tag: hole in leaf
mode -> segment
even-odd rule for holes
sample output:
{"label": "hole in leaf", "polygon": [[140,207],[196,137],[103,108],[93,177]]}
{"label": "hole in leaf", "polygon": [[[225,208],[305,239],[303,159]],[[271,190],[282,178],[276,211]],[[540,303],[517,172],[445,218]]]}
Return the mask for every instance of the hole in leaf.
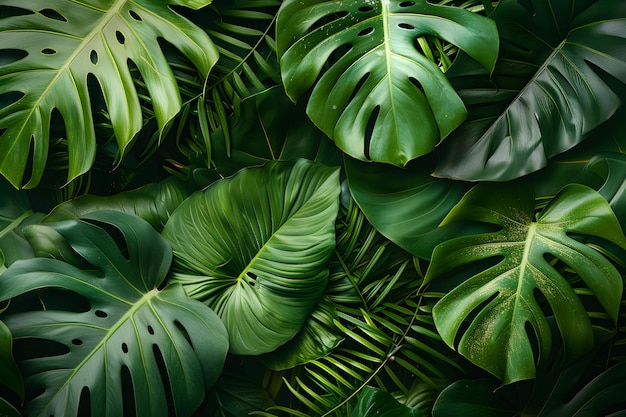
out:
{"label": "hole in leaf", "polygon": [[103,318],[107,318],[108,316],[109,315],[105,312],[101,310],[96,310],[94,314],[98,317]]}
{"label": "hole in leaf", "polygon": [[121,255],[125,257],[128,260],[130,260],[129,249],[128,244],[126,240],[124,235],[120,229],[115,226],[108,223],[102,222],[92,219],[81,219],[86,223],[96,226],[102,229],[106,232],[116,245]]}
{"label": "hole in leaf", "polygon": [[48,18],[64,22],[67,22],[67,19],[61,14],[55,10],[48,8],[39,11],[40,14]]}
{"label": "hole in leaf", "polygon": [[78,407],[77,416],[86,417],[91,417],[91,409],[90,392],[88,387],[84,387],[81,391]]}
{"label": "hole in leaf", "polygon": [[129,10],[129,14],[133,19],[137,21],[141,21],[143,20],[135,11],[131,10]]}
{"label": "hole in leaf", "polygon": [[413,1],[404,1],[400,3],[399,6],[404,8],[414,6],[415,4],[415,2]]}
{"label": "hole in leaf", "polygon": [[310,33],[328,24],[341,19],[349,14],[348,12],[340,12],[330,15],[322,17],[324,18],[319,19],[312,24],[306,33]]}
{"label": "hole in leaf", "polygon": [[72,342],[73,345],[79,346],[83,344],[82,340],[78,339],[73,339]]}
{"label": "hole in leaf", "polygon": [[148,332],[150,335],[154,335],[155,333],[153,328],[151,327],[153,326],[148,326],[147,328]]}
{"label": "hole in leaf", "polygon": [[497,292],[478,305],[468,314],[463,323],[460,327],[455,336],[454,345],[455,347],[459,345],[461,339],[467,330],[470,324],[475,320],[479,313],[483,310],[494,300],[498,297],[499,293]]}
{"label": "hole in leaf", "polygon": [[50,48],[45,48],[41,50],[41,53],[47,55],[53,55],[57,53],[58,52],[54,49]]}
{"label": "hole in leaf", "polygon": [[362,6],[358,8],[358,11],[365,13],[370,12],[374,10],[374,8],[370,6]]}
{"label": "hole in leaf", "polygon": [[136,408],[134,391],[134,387],[132,381],[132,376],[127,366],[123,366],[121,370],[122,395],[123,413],[123,417],[136,417]]}
{"label": "hole in leaf", "polygon": [[92,50],[90,54],[90,60],[94,65],[97,64],[98,60],[98,56],[97,52],[98,51]]}
{"label": "hole in leaf", "polygon": [[0,5],[0,19],[10,17],[21,16],[26,15],[33,14],[35,13],[30,10],[28,10],[21,8],[10,6],[8,6]]}
{"label": "hole in leaf", "polygon": [[369,77],[370,75],[370,73],[366,73],[359,81],[355,87],[352,93],[349,101],[352,101],[359,91],[363,86]]}
{"label": "hole in leaf", "polygon": [[123,45],[125,42],[125,37],[120,31],[116,31],[115,35],[118,42]]}
{"label": "hole in leaf", "polygon": [[0,94],[0,110],[4,109],[16,103],[23,97],[24,97],[24,93],[17,91],[9,91],[9,92],[2,94]]}
{"label": "hole in leaf", "polygon": [[46,288],[45,290],[39,291],[38,298],[47,310],[57,310],[69,312],[82,313],[90,311],[91,307],[88,300],[83,296],[72,291],[58,288]]}
{"label": "hole in leaf", "polygon": [[409,24],[405,23],[401,23],[397,25],[399,26],[398,27],[409,30],[411,30],[415,29],[415,27]]}
{"label": "hole in leaf", "polygon": [[364,29],[358,33],[358,36],[366,36],[370,34],[374,31],[374,28],[370,27]]}
{"label": "hole in leaf", "polygon": [[126,343],[122,343],[121,347],[124,354],[128,353],[128,347]]}
{"label": "hole in leaf", "polygon": [[372,139],[374,128],[380,112],[380,106],[376,106],[369,117],[365,132],[364,141],[364,154],[367,159],[370,159],[370,147]]}
{"label": "hole in leaf", "polygon": [[192,344],[189,334],[186,329],[179,321],[175,321],[174,323],[176,327],[187,341],[191,346]]}
{"label": "hole in leaf", "polygon": [[171,383],[168,375],[167,370],[162,354],[160,350],[155,343],[153,346],[153,351],[157,364],[163,385],[165,393],[166,401],[168,405],[168,411],[173,411],[173,397],[171,387]]}
{"label": "hole in leaf", "polygon": [[29,359],[50,357],[64,355],[70,352],[70,349],[64,344],[51,340],[39,338],[16,338],[14,341],[14,355],[17,362]]}
{"label": "hole in leaf", "polygon": [[0,66],[11,64],[24,58],[29,55],[26,51],[19,49],[8,48],[6,49],[0,49]]}

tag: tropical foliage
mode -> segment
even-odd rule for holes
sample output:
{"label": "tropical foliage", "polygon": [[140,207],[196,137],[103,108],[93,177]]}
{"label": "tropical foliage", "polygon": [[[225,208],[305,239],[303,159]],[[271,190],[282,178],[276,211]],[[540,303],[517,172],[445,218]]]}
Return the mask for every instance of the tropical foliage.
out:
{"label": "tropical foliage", "polygon": [[3,1],[0,6],[0,416],[199,416],[215,417],[398,416],[616,416],[625,414],[626,336],[626,190],[626,4],[610,0],[57,0]]}

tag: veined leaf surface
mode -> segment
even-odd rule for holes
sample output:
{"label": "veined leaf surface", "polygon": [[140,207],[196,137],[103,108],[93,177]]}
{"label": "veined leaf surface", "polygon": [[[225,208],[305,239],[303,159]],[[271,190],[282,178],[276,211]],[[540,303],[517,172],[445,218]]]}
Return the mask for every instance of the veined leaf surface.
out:
{"label": "veined leaf surface", "polygon": [[217,59],[217,51],[206,33],[170,8],[174,4],[199,8],[211,2],[209,0],[191,1],[180,0],[164,1],[142,0],[35,0],[31,1],[5,0],[1,5],[16,8],[21,14],[0,19],[0,56],[4,56],[0,70],[0,96],[4,101],[0,108],[0,171],[15,187],[21,187],[27,163],[32,159],[32,170],[27,177],[26,188],[35,187],[40,181],[46,161],[53,109],[57,110],[63,119],[67,136],[69,159],[68,181],[87,171],[94,161],[96,143],[88,78],[93,75],[101,88],[119,148],[122,155],[142,125],[142,111],[129,66],[130,62],[137,67],[148,91],[160,130],[179,111],[181,104],[180,93],[170,66],[159,44],[159,39],[165,39],[186,55],[204,78]]}
{"label": "veined leaf surface", "polygon": [[552,338],[545,312],[539,304],[537,290],[546,299],[564,341],[566,362],[578,357],[593,348],[594,338],[591,323],[582,302],[568,281],[548,260],[549,255],[564,263],[581,278],[611,319],[616,322],[623,288],[622,279],[616,268],[599,252],[570,235],[600,237],[626,249],[626,240],[617,219],[605,199],[591,188],[576,184],[566,186],[533,221],[534,199],[531,192],[511,185],[479,184],[466,195],[444,220],[443,224],[459,220],[482,222],[501,227],[498,231],[461,237],[444,242],[435,249],[425,280],[430,281],[450,271],[471,270],[472,265],[485,260],[492,263],[484,267],[478,266],[478,271],[453,289],[436,304],[433,310],[434,321],[444,341],[473,362],[497,376],[506,384],[535,377],[535,358],[530,338],[536,339],[540,357],[545,357],[551,352]]}
{"label": "veined leaf surface", "polygon": [[202,192],[195,193],[176,209],[164,229],[163,235],[172,244],[176,268],[171,281],[181,283],[189,295],[204,302],[215,310],[223,320],[229,333],[231,352],[238,354],[259,354],[273,351],[296,335],[313,309],[321,300],[328,278],[327,262],[335,246],[334,223],[338,212],[340,187],[338,170],[301,159],[287,162],[270,161],[265,166],[243,169],[232,177],[218,181]]}
{"label": "veined leaf surface", "polygon": [[468,120],[442,144],[442,157],[434,175],[455,179],[504,181],[514,179],[545,167],[549,159],[573,147],[585,139],[587,134],[610,118],[626,100],[626,96],[616,86],[626,78],[626,3],[612,0],[591,1],[551,0],[502,0],[491,16],[497,24],[502,40],[500,54],[494,72],[489,74],[479,68],[472,59],[459,57],[447,74],[469,109]]}
{"label": "veined leaf surface", "polygon": [[295,101],[313,86],[306,111],[314,123],[335,142],[340,149],[357,159],[391,163],[400,166],[417,157],[428,153],[466,118],[466,109],[439,67],[424,55],[415,44],[419,36],[432,35],[446,40],[464,50],[489,71],[493,69],[498,51],[498,38],[495,26],[491,20],[458,7],[433,5],[426,0],[377,0],[364,2],[356,0],[325,1],[321,0],[287,0],[282,4],[277,21],[277,47],[286,93]]}
{"label": "veined leaf surface", "polygon": [[190,416],[200,404],[206,391],[219,377],[228,348],[227,332],[216,314],[200,302],[187,297],[179,284],[159,289],[171,263],[171,247],[149,224],[138,217],[118,212],[100,211],[91,214],[82,219],[51,224],[90,265],[94,270],[81,269],[56,259],[38,258],[15,262],[0,278],[0,300],[6,300],[34,290],[53,288],[66,290],[66,305],[73,305],[72,300],[87,301],[86,311],[60,308],[3,315],[3,320],[13,333],[15,343],[32,348],[43,341],[60,346],[61,352],[45,351],[17,362],[25,378],[27,393],[34,397],[26,406],[27,415],[45,417],[76,416],[82,398],[88,393],[90,415],[97,417],[124,415],[123,411],[134,404],[136,415],[167,416],[169,393],[176,416]]}

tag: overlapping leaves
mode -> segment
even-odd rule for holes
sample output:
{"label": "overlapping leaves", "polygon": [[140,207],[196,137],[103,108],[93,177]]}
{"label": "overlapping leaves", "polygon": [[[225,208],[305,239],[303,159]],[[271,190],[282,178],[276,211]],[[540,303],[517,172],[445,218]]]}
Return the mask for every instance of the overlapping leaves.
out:
{"label": "overlapping leaves", "polygon": [[[470,191],[448,215],[444,223],[460,220],[470,220],[487,223],[499,227],[497,231],[457,238],[446,242],[436,248],[426,278],[428,282],[447,273],[448,278],[459,281],[454,275],[466,278],[439,301],[433,311],[436,326],[444,341],[472,361],[500,378],[505,384],[535,377],[535,357],[547,357],[551,350],[553,336],[546,317],[553,314],[564,342],[566,362],[572,360],[593,348],[594,337],[586,309],[571,285],[553,264],[557,261],[564,263],[581,279],[614,323],[617,318],[623,286],[620,274],[610,261],[599,252],[581,241],[582,237],[598,237],[626,249],[626,239],[614,214],[605,199],[592,189],[576,184],[567,185],[533,220],[534,200],[530,191],[518,187],[481,184]],[[461,267],[472,273],[463,277]],[[533,352],[533,339],[537,344],[537,352]]]}
{"label": "overlapping leaves", "polygon": [[[16,187],[21,187],[28,161],[32,161],[32,170],[27,176],[26,187],[35,187],[40,181],[46,161],[53,111],[58,111],[64,122],[69,154],[68,181],[89,170],[94,159],[96,142],[91,102],[93,76],[101,89],[119,148],[122,155],[143,124],[142,110],[130,70],[130,63],[137,68],[149,94],[155,115],[161,129],[180,110],[181,98],[173,73],[158,41],[164,39],[177,48],[195,65],[201,76],[205,77],[217,59],[217,51],[205,32],[172,10],[166,2],[145,0],[73,1],[64,0],[32,1],[6,0],[1,5],[19,11],[9,17],[0,20],[0,54],[3,58],[0,68],[0,166],[0,172]],[[210,2],[174,0],[168,3],[199,8]]]}
{"label": "overlapping leaves", "polygon": [[189,295],[204,302],[215,309],[225,323],[229,333],[232,352],[240,354],[258,354],[272,351],[292,338],[301,328],[305,320],[322,297],[328,278],[327,262],[334,248],[334,223],[338,210],[339,181],[336,169],[302,159],[288,162],[269,161],[264,167],[246,168],[230,178],[218,181],[204,191],[193,194],[173,213],[165,227],[163,234],[173,247],[177,269],[171,281],[181,283]]}
{"label": "overlapping leaves", "polygon": [[438,66],[424,55],[416,45],[417,38],[427,35],[439,37],[463,49],[490,72],[493,68],[498,50],[498,39],[495,26],[492,21],[461,8],[434,5],[425,0],[403,1],[399,0],[359,1],[288,0],[283,2],[277,19],[277,46],[283,81],[288,95],[295,101],[313,86],[306,110],[313,122],[345,152],[358,159],[385,162],[403,166],[410,160],[432,151],[436,145],[463,121],[466,115],[465,107]]}
{"label": "overlapping leaves", "polygon": [[622,104],[626,97],[616,85],[626,79],[626,43],[623,28],[626,23],[626,3],[609,0],[590,1],[552,0],[533,0],[527,1],[503,0],[491,16],[498,25],[502,45],[498,62],[492,75],[480,70],[472,59],[458,59],[448,73],[453,84],[468,107],[469,118],[443,145],[443,156],[435,175],[457,179],[502,181],[516,178],[544,167],[549,159],[581,142],[589,132],[607,120]]}
{"label": "overlapping leaves", "polygon": [[[168,244],[149,224],[135,216],[114,212],[95,212],[83,219],[57,223],[52,226],[90,266],[81,269],[56,259],[38,258],[15,262],[0,278],[0,299],[5,300],[36,290],[43,296],[52,288],[64,290],[63,303],[51,308],[3,315],[3,319],[14,335],[15,343],[35,351],[18,361],[32,399],[26,406],[26,413],[33,416],[75,416],[79,407],[88,407],[92,416],[121,415],[132,406],[137,415],[168,416],[168,396],[173,410],[179,416],[190,416],[202,400],[204,392],[218,379],[228,347],[227,333],[217,315],[201,303],[187,297],[180,286],[175,285],[159,290],[171,263],[171,250]],[[39,345],[58,348],[37,350]]]}

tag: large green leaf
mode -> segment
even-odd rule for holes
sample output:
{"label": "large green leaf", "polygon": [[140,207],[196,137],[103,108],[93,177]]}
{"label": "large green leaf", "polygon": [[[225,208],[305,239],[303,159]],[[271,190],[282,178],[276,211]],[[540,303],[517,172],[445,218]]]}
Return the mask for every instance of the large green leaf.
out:
{"label": "large green leaf", "polygon": [[496,21],[502,40],[499,61],[492,75],[483,71],[470,59],[458,59],[448,73],[453,84],[468,107],[469,118],[442,146],[442,157],[435,174],[444,177],[473,180],[510,180],[545,167],[548,159],[569,149],[584,139],[589,132],[607,120],[621,105],[626,98],[615,80],[626,81],[626,35],[622,29],[626,24],[626,3],[611,0],[585,1],[557,0],[530,0],[526,1],[502,0],[491,17]]}
{"label": "large green leaf", "polygon": [[422,258],[429,259],[436,245],[459,234],[463,230],[469,230],[467,224],[454,224],[444,227],[437,227],[451,209],[461,200],[469,185],[444,179],[433,178],[424,167],[431,164],[420,159],[404,170],[393,166],[361,162],[350,158],[345,158],[344,163],[351,194],[367,218],[380,233],[412,254]]}
{"label": "large green leaf", "polygon": [[[89,269],[81,269],[58,260],[38,258],[15,262],[0,278],[0,299],[4,300],[35,290],[54,288],[65,290],[63,307],[3,315],[3,319],[12,332],[18,352],[26,348],[32,352],[18,362],[25,379],[27,390],[34,398],[25,407],[29,416],[75,416],[79,407],[89,407],[93,416],[123,415],[123,409],[134,405],[136,415],[167,416],[169,406],[179,416],[189,416],[200,404],[205,392],[219,377],[228,348],[227,334],[217,315],[201,303],[187,297],[179,284],[159,289],[171,263],[171,250],[168,244],[149,224],[135,216],[118,212],[103,211],[93,213],[83,219],[56,223],[52,225],[90,265]],[[77,312],[73,300],[81,300],[88,305]],[[58,346],[47,351],[46,346]]]}
{"label": "large green leaf", "polygon": [[0,321],[0,369],[2,369],[2,373],[0,375],[0,386],[4,385],[17,394],[22,400],[24,396],[24,388],[21,375],[14,360],[12,350],[13,344],[12,335],[10,331],[2,321]]}
{"label": "large green leaf", "polygon": [[5,0],[1,5],[16,8],[21,12],[0,20],[0,55],[8,56],[0,67],[0,96],[6,100],[0,108],[0,171],[16,187],[21,187],[28,162],[32,160],[32,170],[27,177],[26,187],[35,187],[40,181],[47,158],[52,114],[56,109],[64,120],[69,154],[68,181],[87,171],[93,163],[96,143],[90,99],[90,76],[94,77],[102,91],[120,152],[124,154],[132,139],[142,126],[142,111],[129,66],[130,62],[138,69],[150,97],[155,115],[161,129],[180,110],[181,98],[173,73],[158,41],[164,38],[183,53],[197,68],[203,78],[217,59],[217,51],[206,33],[171,9],[171,4],[198,8],[208,4],[209,0],[179,0],[163,1],[141,0],[37,0],[33,1]]}
{"label": "large green leaf", "polygon": [[391,163],[400,166],[421,155],[431,152],[437,144],[466,118],[465,107],[438,66],[424,55],[416,45],[417,38],[427,35],[439,37],[463,49],[490,71],[494,66],[498,50],[497,31],[492,21],[462,8],[430,4],[427,0],[378,0],[365,2],[357,0],[326,1],[322,0],[287,0],[282,4],[277,21],[277,45],[283,80],[288,95],[295,101],[313,86],[306,111],[315,124],[337,143],[339,148],[357,159]]}
{"label": "large green leaf", "polygon": [[[500,378],[505,384],[535,377],[535,359],[532,345],[536,342],[538,357],[546,357],[551,350],[552,336],[546,317],[553,314],[564,342],[566,362],[592,349],[594,341],[591,324],[583,304],[571,285],[554,265],[553,259],[564,263],[580,277],[612,320],[616,322],[622,291],[622,278],[611,262],[598,252],[575,238],[587,236],[598,237],[626,249],[626,239],[614,214],[605,199],[591,188],[576,184],[566,186],[533,221],[533,196],[529,190],[511,185],[480,184],[470,191],[445,219],[444,224],[457,220],[482,222],[498,227],[496,231],[457,238],[443,243],[436,248],[426,278],[428,282],[447,273],[450,279],[466,278],[436,304],[433,311],[436,326],[445,342],[475,363]],[[548,302],[541,308],[541,298]]]}
{"label": "large green leaf", "polygon": [[218,181],[204,191],[193,194],[173,213],[162,234],[173,246],[176,269],[171,281],[181,283],[189,295],[206,303],[220,315],[229,332],[231,352],[241,354],[258,354],[272,351],[292,338],[301,328],[308,316],[321,299],[328,277],[327,262],[335,246],[334,223],[338,211],[339,179],[338,170],[302,159],[288,162],[269,161],[265,166],[241,170],[233,177]]}
{"label": "large green leaf", "polygon": [[589,162],[586,167],[587,170],[596,174],[604,179],[604,183],[598,191],[608,201],[620,222],[622,227],[626,227],[626,154],[612,152],[614,153],[602,153],[594,156]]}

